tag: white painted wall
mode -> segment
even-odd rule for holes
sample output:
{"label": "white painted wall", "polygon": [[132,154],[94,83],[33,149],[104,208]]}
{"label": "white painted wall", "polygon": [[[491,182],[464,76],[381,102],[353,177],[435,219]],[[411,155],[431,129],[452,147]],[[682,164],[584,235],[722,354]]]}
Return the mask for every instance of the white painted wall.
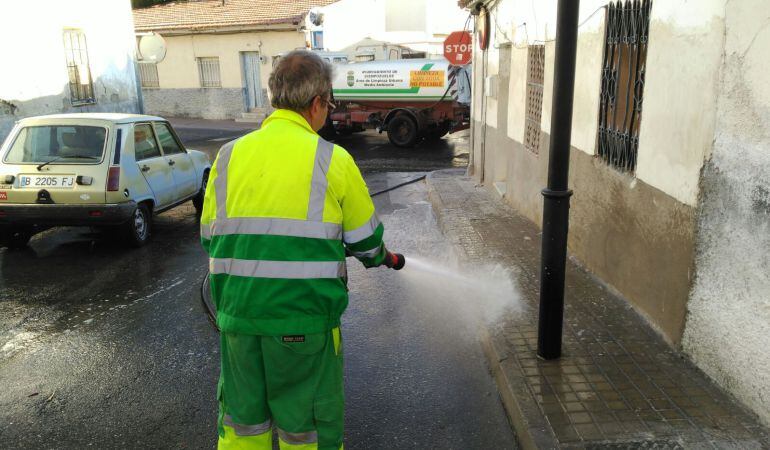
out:
{"label": "white painted wall", "polygon": [[493,33],[489,41],[489,45],[484,63],[486,67],[484,71],[485,73],[484,81],[485,85],[486,105],[485,121],[488,126],[495,128],[498,126],[498,97],[500,92],[499,67],[499,48]]}
{"label": "white painted wall", "polygon": [[296,31],[271,31],[262,33],[250,32],[227,34],[203,34],[176,36],[168,35],[164,37],[167,45],[167,57],[157,65],[160,88],[172,89],[179,88],[199,88],[200,84],[196,57],[219,57],[222,88],[239,88],[243,86],[240,52],[256,51],[267,58],[267,62],[260,67],[261,88],[267,88],[267,83],[272,67],[272,57],[280,53],[306,46],[304,33]]}
{"label": "white painted wall", "polygon": [[765,423],[770,425],[770,279],[770,141],[770,87],[767,74],[767,62],[770,58],[770,16],[764,0],[748,0],[727,3],[725,23],[724,64],[718,86],[716,124],[713,152],[700,180],[704,190],[700,202],[699,233],[697,245],[695,282],[688,305],[688,314],[683,342],[684,349],[703,370],[757,412]]}
{"label": "white painted wall", "polygon": [[[720,17],[723,13],[725,0],[703,0],[696,9],[686,2],[653,2],[649,47],[647,59],[645,91],[636,177],[689,206],[696,206],[700,170],[709,153],[716,114],[717,75],[721,58],[723,31]],[[545,85],[541,126],[544,132],[550,132],[556,15],[556,2],[531,2],[527,0],[503,0],[497,3],[492,15],[492,27],[499,45],[510,43],[513,47],[511,54],[512,75],[509,80],[508,117],[508,136],[519,141],[523,140],[526,109],[526,45],[538,43],[546,43]],[[572,146],[589,154],[597,154],[596,146],[602,63],[604,48],[605,0],[585,0],[581,2],[573,111]]]}
{"label": "white painted wall", "polygon": [[[509,80],[508,117],[508,136],[520,142],[524,140],[526,113],[527,45],[545,44],[546,50],[543,106],[541,120],[541,128],[546,133],[550,133],[552,105],[556,19],[556,2],[532,2],[524,0],[508,0],[500,3],[493,17],[493,28],[500,43],[510,42],[513,47],[511,54],[511,76]],[[576,61],[575,92],[573,108],[572,145],[588,154],[595,154],[601,81],[601,70],[604,47],[604,0],[582,0],[580,7],[580,22]]]}
{"label": "white painted wall", "polygon": [[[4,2],[2,8],[3,23],[0,33],[5,64],[0,72],[0,98],[18,105],[17,116],[10,119],[0,116],[0,137],[4,136],[10,120],[17,120],[21,117],[60,112],[112,111],[137,112],[139,108],[134,61],[135,36],[130,1],[71,0],[66,2],[47,0],[28,0],[21,2]],[[97,104],[73,108],[69,102],[69,82],[63,42],[64,27],[81,29],[86,35],[90,68]]]}
{"label": "white painted wall", "polygon": [[636,174],[639,179],[657,188],[687,205],[696,206],[700,171],[711,149],[716,111],[717,88],[723,49],[724,31],[722,16],[725,10],[725,0],[701,0],[695,8],[691,3],[657,1],[653,3],[647,60],[637,168]]}
{"label": "white painted wall", "polygon": [[[406,46],[415,50],[428,52],[428,57],[443,57],[442,42],[450,32],[463,29],[468,13],[457,6],[456,0],[420,0],[416,1],[402,0],[341,0],[323,8],[324,14],[323,34],[325,47],[332,51],[339,51],[368,37],[373,39]],[[415,23],[424,24],[424,29],[415,32]],[[403,17],[403,22],[399,24],[398,17]]]}

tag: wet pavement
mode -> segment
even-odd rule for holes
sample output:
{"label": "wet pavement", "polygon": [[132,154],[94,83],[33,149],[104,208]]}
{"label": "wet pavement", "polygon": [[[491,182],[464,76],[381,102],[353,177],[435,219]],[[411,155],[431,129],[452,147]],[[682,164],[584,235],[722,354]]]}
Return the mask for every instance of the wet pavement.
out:
{"label": "wet pavement", "polygon": [[515,314],[506,314],[489,326],[483,341],[487,357],[522,447],[526,448],[659,449],[770,449],[770,431],[757,417],[712,381],[682,354],[668,345],[632,307],[572,258],[568,258],[566,267],[563,346],[561,359],[547,361],[537,358],[538,317],[541,234],[537,225],[519,215],[500,198],[459,171],[437,171],[427,178],[431,202],[444,235],[471,265],[497,261],[514,272],[524,308]]}
{"label": "wet pavement", "polygon": [[[215,386],[218,373],[218,336],[207,320],[200,299],[200,283],[206,271],[206,257],[198,242],[198,227],[192,207],[189,203],[156,217],[153,240],[139,250],[124,248],[117,238],[83,228],[54,228],[34,237],[25,251],[0,251],[0,449],[107,448],[213,448],[216,438]],[[409,301],[410,292],[395,272],[382,269],[366,271],[351,259],[351,303],[342,323],[346,353],[347,431],[346,448],[388,449],[435,448],[512,448],[513,436],[475,338],[458,339],[458,323],[431,320],[436,312]],[[395,249],[437,248],[442,241],[430,214],[423,181],[377,197],[390,245]],[[360,157],[376,172],[380,163],[390,167],[452,166],[464,152],[461,138],[452,150],[407,162],[400,156],[377,163],[383,156],[375,150]],[[181,127],[178,131],[184,141],[218,147],[216,139],[235,137],[240,130],[188,133]],[[371,192],[421,174],[416,173],[378,173],[367,176]],[[353,152],[367,152],[367,145],[381,145],[382,136],[366,136]],[[429,150],[413,149],[417,155]]]}

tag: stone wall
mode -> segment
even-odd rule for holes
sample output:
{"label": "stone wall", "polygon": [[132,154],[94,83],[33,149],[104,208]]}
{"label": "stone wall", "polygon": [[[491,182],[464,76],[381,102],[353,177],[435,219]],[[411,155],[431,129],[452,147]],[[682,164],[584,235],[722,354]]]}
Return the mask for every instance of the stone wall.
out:
{"label": "stone wall", "polygon": [[237,119],[245,109],[243,89],[237,88],[202,88],[180,89],[152,89],[142,88],[145,113],[165,117],[185,117],[211,119]]}

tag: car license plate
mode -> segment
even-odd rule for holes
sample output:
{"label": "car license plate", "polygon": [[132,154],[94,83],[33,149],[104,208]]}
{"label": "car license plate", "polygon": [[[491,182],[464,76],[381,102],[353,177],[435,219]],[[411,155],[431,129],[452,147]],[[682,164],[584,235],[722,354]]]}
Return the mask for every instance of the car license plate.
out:
{"label": "car license plate", "polygon": [[20,175],[19,180],[19,188],[37,188],[39,189],[54,188],[64,189],[73,188],[75,184],[75,176],[71,175]]}

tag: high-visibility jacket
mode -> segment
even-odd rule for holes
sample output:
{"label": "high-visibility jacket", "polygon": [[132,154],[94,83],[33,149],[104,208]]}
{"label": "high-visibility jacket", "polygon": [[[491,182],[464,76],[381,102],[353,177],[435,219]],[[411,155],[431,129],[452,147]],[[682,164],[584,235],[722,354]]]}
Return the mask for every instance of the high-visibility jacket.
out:
{"label": "high-visibility jacket", "polygon": [[212,297],[217,309],[217,323],[222,331],[258,335],[283,335],[325,332],[340,325],[340,316],[348,304],[347,288],[346,250],[368,267],[382,264],[386,251],[382,242],[383,230],[364,181],[353,159],[346,150],[319,137],[300,114],[287,110],[278,110],[265,120],[261,128],[222,147],[210,172],[200,224],[202,243],[209,255],[210,282]]}

